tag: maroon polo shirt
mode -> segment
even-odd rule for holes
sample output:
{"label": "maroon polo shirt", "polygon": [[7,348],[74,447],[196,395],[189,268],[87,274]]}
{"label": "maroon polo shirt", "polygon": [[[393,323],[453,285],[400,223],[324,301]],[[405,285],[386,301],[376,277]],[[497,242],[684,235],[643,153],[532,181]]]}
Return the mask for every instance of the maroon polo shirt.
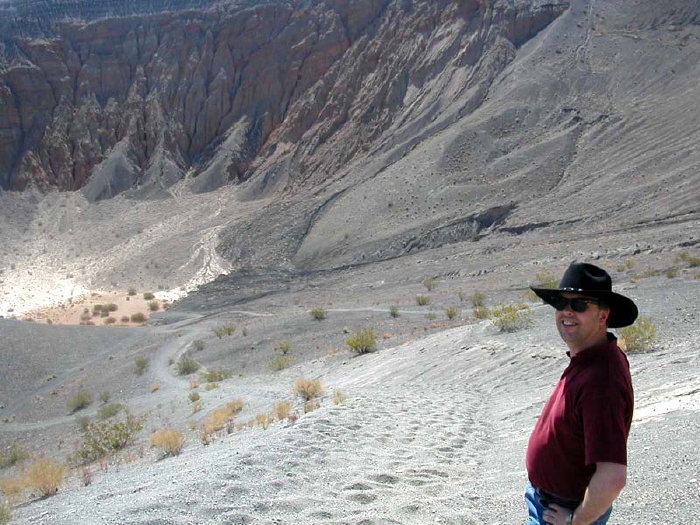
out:
{"label": "maroon polo shirt", "polygon": [[582,500],[586,489],[595,471],[597,462],[610,462],[627,465],[627,439],[630,429],[633,410],[633,390],[627,357],[619,348],[613,335],[608,333],[608,343],[580,352],[572,358],[543,409],[530,437],[526,455],[526,466],[530,482],[536,487],[566,498]]}

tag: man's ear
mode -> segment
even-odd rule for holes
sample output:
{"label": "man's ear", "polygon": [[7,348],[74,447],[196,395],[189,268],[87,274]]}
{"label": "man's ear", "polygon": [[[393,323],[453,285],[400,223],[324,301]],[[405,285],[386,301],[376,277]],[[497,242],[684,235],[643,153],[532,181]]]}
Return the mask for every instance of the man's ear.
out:
{"label": "man's ear", "polygon": [[599,321],[606,326],[607,326],[610,316],[611,312],[609,308],[601,308],[599,314]]}

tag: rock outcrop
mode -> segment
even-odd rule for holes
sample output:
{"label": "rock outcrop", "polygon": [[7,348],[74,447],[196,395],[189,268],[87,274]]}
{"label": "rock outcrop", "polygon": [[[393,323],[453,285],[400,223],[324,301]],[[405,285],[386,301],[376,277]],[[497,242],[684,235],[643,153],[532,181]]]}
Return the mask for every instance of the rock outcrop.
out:
{"label": "rock outcrop", "polygon": [[195,191],[208,191],[227,183],[250,180],[247,193],[252,198],[272,191],[319,184],[372,151],[395,149],[398,154],[412,146],[432,123],[468,112],[481,103],[496,75],[514,58],[515,50],[569,7],[563,2],[476,0],[444,1],[360,0],[336,2],[267,2],[234,4],[213,8],[104,19],[87,23],[64,22],[51,25],[51,36],[13,39],[18,53],[6,57],[0,76],[0,187],[17,191],[32,186],[83,191],[90,200],[105,199],[127,190],[145,195],[156,194],[193,172]]}

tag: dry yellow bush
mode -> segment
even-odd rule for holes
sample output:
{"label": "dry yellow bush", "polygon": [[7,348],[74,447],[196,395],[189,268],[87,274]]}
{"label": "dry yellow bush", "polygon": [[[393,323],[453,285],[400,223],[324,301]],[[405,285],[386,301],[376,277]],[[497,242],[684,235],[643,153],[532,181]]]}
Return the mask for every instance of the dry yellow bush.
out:
{"label": "dry yellow bush", "polygon": [[347,396],[340,391],[335,391],[333,395],[333,403],[336,405],[340,404],[346,401],[347,400]]}
{"label": "dry yellow bush", "polygon": [[6,496],[11,497],[16,495],[24,491],[27,487],[27,480],[23,477],[21,478],[8,478],[0,480],[0,489]]}
{"label": "dry yellow bush", "polygon": [[260,413],[255,416],[255,424],[263,428],[263,429],[267,429],[270,425],[270,424],[274,422],[274,418],[270,415],[266,413]]}
{"label": "dry yellow bush", "polygon": [[292,403],[287,401],[282,401],[274,404],[273,409],[275,416],[278,420],[282,420],[286,419],[291,411],[292,407]]}
{"label": "dry yellow bush", "polygon": [[184,445],[185,437],[183,433],[177,430],[170,428],[164,428],[153,433],[150,438],[151,445],[162,450],[163,454],[166,456],[174,456],[179,455]]}
{"label": "dry yellow bush", "polygon": [[226,427],[228,422],[241,410],[244,404],[242,400],[237,399],[228,403],[224,406],[211,412],[205,416],[201,426],[202,432],[209,434],[220,430]]}
{"label": "dry yellow bush", "polygon": [[26,481],[28,486],[38,490],[45,496],[52,495],[56,493],[61,482],[66,472],[66,466],[46,457],[42,457],[31,463],[25,472]]}
{"label": "dry yellow bush", "polygon": [[305,401],[308,401],[314,398],[321,396],[323,393],[322,383],[318,380],[312,379],[298,378],[293,385],[293,393],[301,398]]}
{"label": "dry yellow bush", "polygon": [[153,393],[160,389],[161,385],[157,383],[155,383],[150,386],[150,392]]}

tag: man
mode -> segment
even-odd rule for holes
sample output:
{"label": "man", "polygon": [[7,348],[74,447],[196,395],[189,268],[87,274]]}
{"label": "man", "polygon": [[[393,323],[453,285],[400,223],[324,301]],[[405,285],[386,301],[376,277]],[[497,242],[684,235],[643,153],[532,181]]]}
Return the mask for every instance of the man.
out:
{"label": "man", "polygon": [[543,409],[529,440],[526,456],[526,465],[530,482],[524,495],[529,512],[527,524],[576,525],[604,525],[610,516],[613,502],[626,483],[627,467],[627,441],[633,413],[633,391],[627,358],[617,345],[616,338],[606,329],[628,326],[634,322],[639,312],[631,299],[613,292],[611,278],[605,270],[591,264],[572,263],[566,271],[557,289],[531,288],[539,297],[556,309],[554,315],[558,332],[568,348],[569,363]]}

